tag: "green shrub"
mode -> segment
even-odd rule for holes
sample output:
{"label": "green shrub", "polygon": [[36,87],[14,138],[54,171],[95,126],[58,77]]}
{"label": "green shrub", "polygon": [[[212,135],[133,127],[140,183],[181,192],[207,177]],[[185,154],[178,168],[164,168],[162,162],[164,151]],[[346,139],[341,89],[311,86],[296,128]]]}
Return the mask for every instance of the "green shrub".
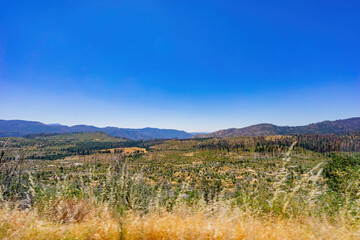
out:
{"label": "green shrub", "polygon": [[354,181],[359,177],[360,163],[360,155],[350,156],[352,155],[332,155],[330,159],[327,162],[324,167],[323,176],[326,178],[328,186],[331,190],[336,192],[343,193],[347,188],[350,182]]}

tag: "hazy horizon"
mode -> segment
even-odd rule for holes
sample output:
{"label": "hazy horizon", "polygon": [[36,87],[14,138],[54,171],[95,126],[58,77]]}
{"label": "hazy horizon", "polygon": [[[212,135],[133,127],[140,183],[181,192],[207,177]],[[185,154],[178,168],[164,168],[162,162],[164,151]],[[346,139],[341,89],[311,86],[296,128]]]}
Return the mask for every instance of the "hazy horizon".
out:
{"label": "hazy horizon", "polygon": [[282,126],[298,126],[328,120],[344,119],[360,116],[360,1],[317,1],[285,2],[253,1],[255,2],[235,1],[222,2],[206,1],[171,3],[167,1],[76,1],[48,2],[1,1],[0,9],[0,119],[17,119],[69,125],[85,124],[99,127],[112,126],[124,128],[140,128],[149,127],[184,130],[188,132],[211,132],[222,129],[239,128],[261,123],[269,123]]}

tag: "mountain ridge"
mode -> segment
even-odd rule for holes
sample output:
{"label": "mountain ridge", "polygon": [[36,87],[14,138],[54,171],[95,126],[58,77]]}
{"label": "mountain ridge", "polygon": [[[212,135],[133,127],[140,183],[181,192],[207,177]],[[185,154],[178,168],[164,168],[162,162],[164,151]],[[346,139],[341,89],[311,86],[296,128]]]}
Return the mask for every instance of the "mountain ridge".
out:
{"label": "mountain ridge", "polygon": [[360,131],[360,117],[355,117],[353,118],[343,119],[332,121],[328,120],[316,123],[312,123],[307,125],[301,126],[278,126],[273,124],[265,123],[257,124],[242,128],[232,128],[220,130],[212,133],[206,134],[199,134],[192,137],[195,138],[210,138],[214,137],[219,138],[233,137],[244,136],[261,136],[278,135],[301,134],[344,134],[352,132]]}
{"label": "mountain ridge", "polygon": [[268,123],[263,123],[241,128],[232,128],[216,131],[212,133],[194,135],[194,134],[179,130],[171,129],[162,129],[149,127],[136,129],[137,128],[124,128],[112,127],[110,126],[102,128],[89,125],[79,125],[69,126],[58,124],[46,124],[36,121],[14,120],[0,120],[0,137],[21,137],[26,135],[44,133],[63,133],[86,132],[103,132],[112,136],[135,140],[168,139],[176,138],[180,139],[197,138],[221,138],[243,136],[260,136],[279,135],[302,134],[344,134],[357,131],[360,131],[360,117],[355,117],[353,118],[343,119],[332,121],[327,120],[302,126],[279,126]]}
{"label": "mountain ridge", "polygon": [[125,138],[133,140],[140,140],[163,139],[169,139],[173,138],[186,139],[192,137],[193,135],[184,131],[172,129],[144,128],[139,129],[133,128],[126,128],[110,127],[110,126],[102,128],[97,127],[88,125],[79,125],[69,126],[58,124],[46,124],[39,122],[35,121],[15,120],[0,120],[0,137],[21,137],[26,135],[44,133],[63,133],[86,132],[103,132],[112,136]]}

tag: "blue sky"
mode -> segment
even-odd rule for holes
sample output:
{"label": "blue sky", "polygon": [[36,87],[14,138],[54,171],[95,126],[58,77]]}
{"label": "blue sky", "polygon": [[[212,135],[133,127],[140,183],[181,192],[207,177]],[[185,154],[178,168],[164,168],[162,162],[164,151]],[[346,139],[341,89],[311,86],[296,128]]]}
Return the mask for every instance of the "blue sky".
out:
{"label": "blue sky", "polygon": [[72,125],[87,124],[99,126],[176,128],[191,131],[210,131],[267,122],[282,125],[301,125],[324,120],[332,120],[360,116],[360,1],[264,1],[83,1],[5,1],[0,1],[0,119],[20,119]]}

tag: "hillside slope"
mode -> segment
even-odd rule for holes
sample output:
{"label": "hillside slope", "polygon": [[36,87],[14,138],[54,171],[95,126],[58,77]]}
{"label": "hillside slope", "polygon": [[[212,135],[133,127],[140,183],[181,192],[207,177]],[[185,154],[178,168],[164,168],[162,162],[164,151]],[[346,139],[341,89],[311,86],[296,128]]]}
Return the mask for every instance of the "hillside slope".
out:
{"label": "hillside slope", "polygon": [[140,129],[120,128],[114,127],[110,127],[100,128],[92,126],[84,125],[77,125],[69,127],[64,125],[54,124],[48,125],[40,122],[19,120],[0,120],[0,137],[18,137],[27,135],[31,134],[48,133],[62,133],[85,132],[103,132],[112,136],[136,140],[164,139],[171,139],[173,138],[184,139],[192,137],[193,135],[184,131],[169,129],[146,128]]}
{"label": "hillside slope", "polygon": [[360,131],[360,117],[356,118],[351,118],[342,120],[330,121],[325,121],[317,123],[307,125],[303,126],[292,127],[286,126],[278,126],[271,124],[258,124],[243,128],[234,128],[222,130],[217,131],[212,133],[206,134],[195,135],[194,138],[209,138],[213,137],[222,138],[228,137],[249,136],[260,136],[277,135],[300,134],[344,134],[357,131]]}

